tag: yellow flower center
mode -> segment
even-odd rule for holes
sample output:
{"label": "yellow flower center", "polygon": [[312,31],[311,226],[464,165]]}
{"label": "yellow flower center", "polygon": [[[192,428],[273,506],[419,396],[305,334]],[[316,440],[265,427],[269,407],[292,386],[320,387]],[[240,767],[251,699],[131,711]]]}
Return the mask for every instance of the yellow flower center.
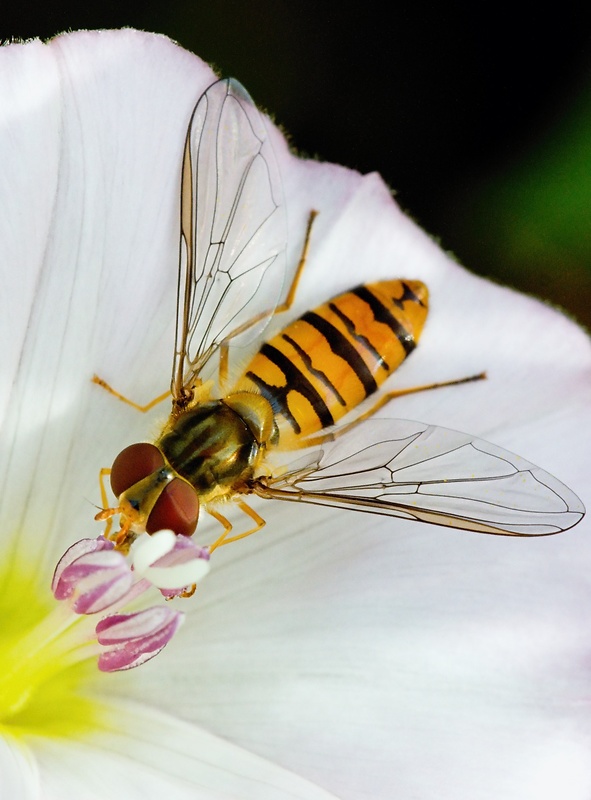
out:
{"label": "yellow flower center", "polygon": [[92,636],[94,621],[73,614],[66,604],[57,603],[51,595],[48,576],[33,575],[31,568],[10,558],[7,563],[0,566],[0,735],[11,735],[18,738],[33,735],[68,737],[96,728],[101,706],[86,690],[98,675],[95,646],[88,640]]}

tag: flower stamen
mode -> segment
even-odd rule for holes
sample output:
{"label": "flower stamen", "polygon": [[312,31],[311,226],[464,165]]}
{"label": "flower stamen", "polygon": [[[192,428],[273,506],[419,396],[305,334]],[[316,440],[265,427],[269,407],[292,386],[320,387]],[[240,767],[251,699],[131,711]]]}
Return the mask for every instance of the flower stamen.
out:
{"label": "flower stamen", "polygon": [[52,590],[56,599],[66,601],[75,615],[89,616],[101,612],[110,612],[101,619],[85,642],[77,642],[78,653],[87,659],[89,653],[88,640],[95,639],[94,653],[99,652],[98,666],[101,671],[115,671],[138,666],[159,653],[177,631],[184,617],[183,613],[159,605],[128,613],[120,613],[124,607],[128,607],[155,586],[165,599],[190,596],[195,591],[195,586],[209,571],[209,552],[185,537],[166,530],[152,535],[144,534],[134,542],[127,557],[117,549],[116,543],[101,536],[96,539],[84,539],[71,546],[57,564],[52,583]]}

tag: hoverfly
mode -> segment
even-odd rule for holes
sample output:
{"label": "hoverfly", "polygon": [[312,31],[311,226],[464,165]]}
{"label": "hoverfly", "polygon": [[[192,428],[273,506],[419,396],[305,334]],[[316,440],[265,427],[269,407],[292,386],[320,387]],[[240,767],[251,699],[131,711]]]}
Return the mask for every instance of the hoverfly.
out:
{"label": "hoverfly", "polygon": [[[118,455],[109,474],[118,505],[100,512],[98,520],[120,514],[120,530],[112,536],[125,551],[138,533],[166,528],[185,535],[193,534],[202,508],[220,522],[224,531],[209,550],[259,530],[265,522],[246,500],[248,496],[341,507],[485,533],[523,536],[552,534],[572,527],[584,516],[583,504],[566,486],[536,466],[500,448],[466,434],[416,422],[375,418],[372,413],[399,392],[379,393],[378,389],[415,347],[427,315],[428,291],[420,281],[392,280],[358,286],[296,319],[260,347],[233,382],[228,381],[230,359],[255,340],[273,315],[290,308],[305,259],[314,212],[310,216],[303,253],[288,291],[284,293],[286,227],[280,177],[263,118],[240,83],[221,79],[208,88],[195,107],[188,128],[182,165],[180,257],[176,333],[171,384],[172,412],[157,442],[131,445]],[[232,525],[222,513],[224,501],[234,501],[249,520],[247,530],[231,537]],[[358,406],[377,391],[378,400],[361,414]],[[221,391],[213,394],[216,374]],[[303,447],[307,457],[293,458]]]}

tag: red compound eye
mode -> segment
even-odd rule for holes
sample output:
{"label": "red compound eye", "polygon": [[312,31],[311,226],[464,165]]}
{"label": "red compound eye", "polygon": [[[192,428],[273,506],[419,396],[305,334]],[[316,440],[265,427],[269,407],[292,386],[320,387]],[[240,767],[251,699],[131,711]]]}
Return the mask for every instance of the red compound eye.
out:
{"label": "red compound eye", "polygon": [[115,496],[119,497],[122,493],[141,480],[165,465],[164,457],[155,445],[148,443],[138,443],[129,446],[120,452],[113,463],[110,476],[111,487]]}
{"label": "red compound eye", "polygon": [[170,529],[179,534],[191,536],[196,529],[199,512],[199,501],[196,491],[187,483],[179,478],[175,478],[164,488],[149,516],[146,526],[147,533],[153,533],[163,529]]}
{"label": "red compound eye", "polygon": [[[165,485],[147,519],[146,530],[150,534],[165,528],[186,536],[192,535],[196,528],[199,514],[199,499],[193,487],[180,478],[174,478],[171,482]],[[161,452],[155,445],[148,443],[137,443],[127,447],[117,456],[112,466],[110,478],[113,493],[118,497],[140,481],[165,466],[165,460]]]}

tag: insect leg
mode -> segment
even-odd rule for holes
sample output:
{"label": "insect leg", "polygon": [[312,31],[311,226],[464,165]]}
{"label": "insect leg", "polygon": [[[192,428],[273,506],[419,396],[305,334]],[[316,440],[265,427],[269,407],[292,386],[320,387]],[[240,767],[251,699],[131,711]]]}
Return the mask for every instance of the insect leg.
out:
{"label": "insect leg", "polygon": [[107,491],[105,487],[105,480],[111,473],[111,468],[101,468],[99,475],[99,481],[101,500],[103,509],[106,508],[108,502]]}
{"label": "insect leg", "polygon": [[[105,485],[105,480],[111,473],[111,468],[101,468],[99,475],[99,482],[102,510],[107,509],[108,501],[107,491]],[[112,524],[112,517],[108,517],[105,529],[104,535],[108,540]]]}
{"label": "insect leg", "polygon": [[386,393],[367,411],[356,420],[355,423],[367,418],[371,416],[384,405],[397,397],[429,390],[457,385],[486,379],[486,372],[482,372],[478,374],[458,379],[442,382],[428,384],[391,391]]}
{"label": "insect leg", "polygon": [[319,212],[315,210],[311,210],[309,216],[305,234],[304,242],[298,264],[287,295],[285,300],[281,305],[277,306],[274,312],[274,316],[290,309],[294,301],[298,286],[308,255],[313,224]]}
{"label": "insect leg", "polygon": [[158,396],[145,405],[141,405],[121,394],[110,386],[107,382],[95,374],[92,378],[92,382],[104,389],[118,399],[139,411],[145,413],[170,396],[170,390]]}
{"label": "insect leg", "polygon": [[[289,310],[293,304],[299,283],[308,255],[313,224],[318,212],[311,209],[308,220],[301,255],[285,300],[282,304],[278,305],[273,312],[273,316]],[[228,353],[231,340],[267,316],[268,311],[264,311],[251,318],[230,333],[220,344],[219,384],[222,388],[226,383],[228,371]]]}
{"label": "insect leg", "polygon": [[453,380],[390,391],[381,396],[370,408],[348,423],[341,426],[330,432],[301,440],[295,444],[293,448],[304,448],[322,445],[324,443],[334,440],[352,429],[358,424],[372,416],[385,405],[395,398],[410,394],[486,379],[486,372],[475,375]]}
{"label": "insect leg", "polygon": [[245,532],[227,538],[233,527],[229,520],[217,512],[208,509],[208,513],[219,521],[223,525],[225,529],[221,536],[208,548],[210,554],[219,547],[239,540],[247,537],[263,528],[266,522],[258,513],[242,500],[236,501],[236,503],[243,512],[255,522],[255,526]]}

